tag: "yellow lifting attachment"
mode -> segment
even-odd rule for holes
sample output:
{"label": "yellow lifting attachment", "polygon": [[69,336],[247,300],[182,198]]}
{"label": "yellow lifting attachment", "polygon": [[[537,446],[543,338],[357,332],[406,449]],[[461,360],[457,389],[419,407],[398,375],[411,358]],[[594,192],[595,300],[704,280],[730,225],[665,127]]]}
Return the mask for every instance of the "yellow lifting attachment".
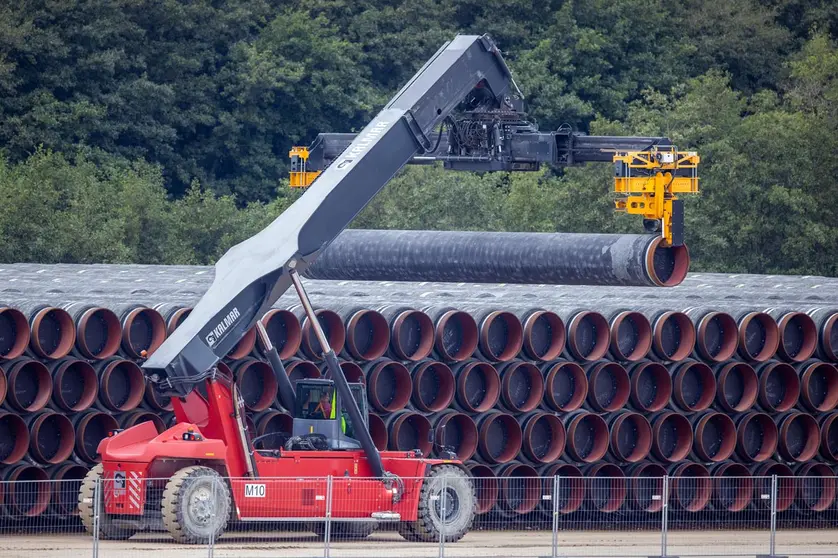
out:
{"label": "yellow lifting attachment", "polygon": [[647,151],[619,152],[614,155],[615,171],[615,191],[619,197],[616,201],[616,209],[630,214],[643,215],[646,224],[659,229],[666,245],[672,245],[675,236],[675,244],[680,244],[679,240],[683,234],[683,206],[676,194],[698,193],[698,183],[697,168],[700,158],[696,152],[679,152],[673,147],[653,148]]}
{"label": "yellow lifting attachment", "polygon": [[303,147],[295,146],[290,150],[289,155],[291,159],[290,178],[290,187],[307,187],[313,183],[316,178],[320,175],[322,171],[307,171],[306,167],[309,156],[309,151],[307,147]]}

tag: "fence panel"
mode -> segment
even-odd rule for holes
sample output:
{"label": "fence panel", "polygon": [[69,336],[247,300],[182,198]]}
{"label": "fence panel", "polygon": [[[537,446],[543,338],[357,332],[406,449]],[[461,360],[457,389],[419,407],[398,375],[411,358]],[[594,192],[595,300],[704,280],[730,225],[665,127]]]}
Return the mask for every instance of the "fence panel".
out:
{"label": "fence panel", "polygon": [[[833,476],[827,468],[812,467],[808,476],[788,477],[777,477],[777,511],[776,554],[784,556],[838,556],[838,496],[838,477]],[[825,474],[821,475],[818,469],[822,470]]]}

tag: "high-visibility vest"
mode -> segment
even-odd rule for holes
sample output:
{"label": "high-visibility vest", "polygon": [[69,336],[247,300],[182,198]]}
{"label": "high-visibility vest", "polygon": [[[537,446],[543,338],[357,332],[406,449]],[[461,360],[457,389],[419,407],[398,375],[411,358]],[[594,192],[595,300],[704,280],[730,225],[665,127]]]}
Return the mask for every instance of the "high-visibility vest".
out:
{"label": "high-visibility vest", "polygon": [[[335,391],[332,398],[330,415],[330,419],[336,419],[336,391]],[[341,429],[344,434],[346,433],[346,421],[344,416],[342,414],[341,419]]]}

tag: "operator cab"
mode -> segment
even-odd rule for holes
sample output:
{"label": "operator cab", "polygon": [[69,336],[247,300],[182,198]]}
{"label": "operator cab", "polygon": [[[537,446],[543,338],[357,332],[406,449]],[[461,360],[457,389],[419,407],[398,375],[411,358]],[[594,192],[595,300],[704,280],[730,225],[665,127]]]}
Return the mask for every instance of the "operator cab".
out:
{"label": "operator cab", "polygon": [[[348,449],[361,449],[361,445],[355,436],[355,427],[346,409],[342,406],[333,381],[328,379],[305,379],[295,382],[295,403],[292,438],[293,445],[305,450],[310,445],[316,445],[315,449],[343,450]],[[366,430],[368,426],[368,410],[364,386],[358,383],[348,384],[365,424],[359,427]],[[327,447],[320,447],[325,443]]]}

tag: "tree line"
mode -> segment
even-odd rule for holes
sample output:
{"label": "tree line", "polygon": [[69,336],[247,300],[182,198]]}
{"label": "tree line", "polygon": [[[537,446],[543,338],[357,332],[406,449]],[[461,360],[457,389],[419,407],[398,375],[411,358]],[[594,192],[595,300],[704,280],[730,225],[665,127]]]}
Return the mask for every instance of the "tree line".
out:
{"label": "tree line", "polygon": [[[838,2],[823,0],[732,0],[725,2],[642,0],[310,0],[306,2],[271,0],[29,0],[0,8],[0,261],[183,263],[212,264],[228,247],[261,229],[300,195],[287,184],[289,147],[310,142],[319,131],[357,132],[441,45],[457,33],[489,33],[499,45],[542,131],[565,125],[593,134],[665,135],[701,155],[701,194],[686,200],[687,237],[696,270],[838,275],[838,101]],[[437,167],[408,167],[353,222],[353,227],[592,232],[638,232],[640,220],[613,212],[611,165],[593,164],[556,171],[481,174],[445,171]]]}

